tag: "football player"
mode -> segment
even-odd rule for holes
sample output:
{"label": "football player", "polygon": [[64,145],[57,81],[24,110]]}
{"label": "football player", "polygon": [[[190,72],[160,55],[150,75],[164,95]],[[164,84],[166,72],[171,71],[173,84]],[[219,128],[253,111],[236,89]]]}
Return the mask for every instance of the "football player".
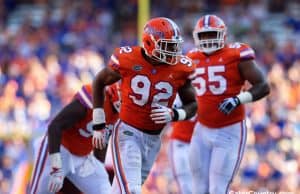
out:
{"label": "football player", "polygon": [[[120,118],[114,127],[112,138],[113,161],[115,174],[112,191],[113,194],[141,194],[141,186],[147,177],[159,150],[161,145],[160,134],[166,123],[171,121],[184,120],[191,118],[196,113],[197,105],[193,86],[191,84],[191,80],[195,67],[189,58],[182,56],[181,47],[183,40],[178,27],[171,19],[160,17],[149,20],[144,27],[142,41],[142,46],[135,46],[131,47],[127,46],[115,49],[110,59],[108,66],[98,73],[93,83],[93,97],[94,101],[93,118],[93,128],[95,131],[93,137],[93,145],[97,148],[101,148],[106,145],[104,140],[105,132],[105,125],[106,121],[103,107],[104,97],[103,92],[105,86],[115,82],[121,79],[121,97],[122,101],[120,111]],[[171,108],[177,92],[183,101],[183,106],[175,109]]]}
{"label": "football player", "polygon": [[[193,194],[203,194],[207,193],[216,194],[226,194],[234,176],[238,169],[243,156],[246,140],[245,111],[245,104],[259,100],[269,94],[269,85],[262,72],[256,63],[254,50],[248,45],[243,43],[226,43],[226,26],[222,19],[214,15],[205,15],[198,20],[193,31],[194,42],[197,48],[189,52],[188,56],[197,64],[196,77],[193,82],[193,84],[196,90],[199,108],[198,111],[198,122],[195,127],[193,136],[191,141],[190,160],[191,168],[193,176]],[[252,86],[249,90],[240,91],[247,80]]]}
{"label": "football player", "polygon": [[[192,176],[189,161],[189,154],[190,142],[193,132],[194,127],[196,123],[196,116],[195,116],[189,120],[172,122],[170,125],[172,131],[171,133],[168,152],[169,152],[170,162],[172,172],[178,187],[179,193],[182,194],[192,194]],[[174,107],[181,107],[181,101],[179,97],[176,97]]]}
{"label": "football player", "polygon": [[[72,102],[65,106],[50,123],[48,127],[48,131],[41,142],[37,153],[36,160],[31,182],[31,194],[41,194],[54,193],[60,191],[63,185],[64,179],[66,176],[65,188],[61,190],[63,194],[69,191],[78,192],[78,189],[84,193],[95,194],[105,194],[110,193],[111,186],[109,182],[108,176],[103,164],[93,155],[92,136],[92,110],[91,85],[85,85],[77,92]],[[112,128],[111,125],[118,119],[118,104],[117,87],[117,83],[106,88],[106,93],[105,108],[106,112],[108,127]],[[96,155],[102,161],[104,161],[105,151],[99,150]],[[107,141],[110,130],[107,130],[106,141]],[[72,185],[76,185],[77,189]]]}

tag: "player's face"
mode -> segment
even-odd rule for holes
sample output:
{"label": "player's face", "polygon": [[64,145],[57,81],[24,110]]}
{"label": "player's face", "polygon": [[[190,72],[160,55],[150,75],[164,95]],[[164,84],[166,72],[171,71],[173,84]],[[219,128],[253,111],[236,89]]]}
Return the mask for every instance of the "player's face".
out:
{"label": "player's face", "polygon": [[167,62],[167,63],[171,64],[175,63],[176,59],[181,52],[181,43],[179,42],[175,42],[167,41],[161,40],[163,41],[158,41],[158,46],[159,48],[160,49],[156,50],[156,56],[160,56],[158,57],[161,58],[163,62]]}
{"label": "player's face", "polygon": [[212,41],[207,41],[208,40],[216,40],[218,37],[218,32],[212,31],[210,32],[204,32],[198,33],[198,36],[199,40],[204,40],[205,42],[205,40],[208,42],[205,44],[203,44],[203,47],[206,48],[210,48],[218,46],[217,43],[212,43]]}
{"label": "player's face", "polygon": [[179,44],[177,43],[173,43],[161,42],[159,43],[160,49],[161,47],[163,51],[164,50],[168,52],[177,52],[181,49],[179,49]]}

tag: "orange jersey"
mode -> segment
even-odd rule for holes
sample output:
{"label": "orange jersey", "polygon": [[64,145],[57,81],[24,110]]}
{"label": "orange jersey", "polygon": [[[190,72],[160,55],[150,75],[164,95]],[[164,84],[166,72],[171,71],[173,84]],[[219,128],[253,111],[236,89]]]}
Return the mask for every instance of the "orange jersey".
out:
{"label": "orange jersey", "polygon": [[120,86],[118,82],[106,87],[105,92],[104,111],[105,109],[106,124],[108,125],[112,125],[116,122],[119,117],[120,103],[121,103],[120,96]]}
{"label": "orange jersey", "polygon": [[[73,154],[81,156],[89,154],[93,150],[92,143],[92,107],[93,109],[92,102],[92,89],[91,85],[85,85],[76,93],[75,98],[80,101],[82,105],[88,108],[86,116],[82,120],[74,121],[74,127],[70,128],[63,131],[62,140],[62,145],[68,149]],[[114,85],[110,85],[106,90],[105,97],[105,104],[104,110],[106,118],[107,124],[112,124],[116,121],[118,117],[118,113],[112,104],[120,98],[116,96],[118,92],[116,92],[118,86]]]}
{"label": "orange jersey", "polygon": [[193,84],[197,93],[198,105],[198,118],[199,122],[209,127],[216,128],[221,127],[243,120],[245,116],[245,110],[244,105],[238,106],[231,114],[227,115],[224,114],[218,110],[219,103],[226,98],[235,96],[240,93],[245,81],[240,75],[238,65],[242,60],[251,60],[255,58],[255,54],[252,48],[245,44],[240,43],[228,44],[222,49],[210,55],[206,55],[198,50],[196,49],[189,52],[187,56],[190,57],[197,66],[195,75],[197,77],[193,80]]}
{"label": "orange jersey", "polygon": [[173,122],[171,123],[172,127],[172,131],[171,136],[172,139],[177,139],[186,142],[190,142],[193,132],[193,130],[197,120],[195,119],[193,120],[189,120]]}
{"label": "orange jersey", "polygon": [[150,117],[151,109],[159,104],[166,106],[171,108],[178,89],[183,86],[188,78],[194,71],[195,67],[189,58],[182,56],[176,65],[153,65],[147,61],[145,59],[142,53],[142,47],[122,47],[116,49],[111,58],[108,66],[122,75],[121,84],[121,98],[122,100],[120,112],[120,119],[126,123],[131,125],[136,128],[147,131],[148,130],[158,130],[163,128],[165,124],[155,124]]}

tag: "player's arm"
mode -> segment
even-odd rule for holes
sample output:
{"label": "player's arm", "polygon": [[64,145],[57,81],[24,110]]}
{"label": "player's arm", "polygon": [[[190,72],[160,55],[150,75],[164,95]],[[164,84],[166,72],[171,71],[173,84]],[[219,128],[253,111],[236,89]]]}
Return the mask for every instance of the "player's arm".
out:
{"label": "player's arm", "polygon": [[[113,128],[113,125],[116,121],[118,114],[120,106],[120,100],[118,92],[119,86],[118,84],[114,84],[107,86],[105,90],[105,95],[104,106],[106,121],[106,127],[109,131],[109,133],[107,137],[107,141],[109,141],[109,137]],[[107,147],[103,148],[105,149],[98,149],[94,148],[94,154],[97,159],[104,163],[105,160]]]}
{"label": "player's arm", "polygon": [[105,68],[97,74],[93,82],[93,88],[92,92],[93,96],[93,105],[94,109],[99,108],[103,108],[104,100],[104,89],[106,85],[110,85],[116,82],[121,79],[121,77],[120,73],[108,67]]}
{"label": "player's arm", "polygon": [[82,105],[79,100],[75,99],[62,109],[51,122],[48,127],[48,143],[49,155],[51,167],[50,177],[48,187],[49,192],[56,192],[60,190],[63,184],[62,160],[60,153],[60,148],[62,133],[62,131],[67,129],[73,127],[75,121],[81,120],[86,116],[87,112],[87,108]]}
{"label": "player's arm", "polygon": [[94,129],[93,138],[93,146],[96,148],[102,149],[106,146],[105,137],[106,133],[105,128],[105,115],[103,107],[104,105],[105,90],[105,86],[108,85],[112,84],[121,79],[121,76],[119,72],[110,68],[111,67],[106,67],[97,74],[94,80],[92,85],[93,87],[92,93],[93,99],[93,131]]}
{"label": "player's arm", "polygon": [[63,108],[56,116],[51,122],[48,127],[48,140],[49,152],[50,154],[57,153],[60,151],[60,147],[61,141],[62,131],[72,127],[74,124],[74,122],[82,119],[86,116],[87,110],[87,108],[83,105],[82,105],[80,101],[76,99],[74,99],[74,100]]}
{"label": "player's arm", "polygon": [[[244,61],[239,64],[239,69],[240,73],[243,78],[251,83],[252,87],[248,90],[239,94],[238,96],[240,101],[242,104],[258,100],[266,96],[270,93],[270,88],[268,83],[263,73],[258,66],[254,60],[247,60],[249,61]],[[250,97],[244,97],[240,95],[246,95],[242,93],[248,93],[250,94],[245,94],[249,96]]]}
{"label": "player's arm", "polygon": [[191,80],[188,79],[184,85],[178,90],[178,95],[179,95],[182,102],[182,106],[179,110],[178,108],[177,111],[179,114],[182,110],[183,111],[185,112],[185,116],[183,115],[177,115],[180,116],[185,119],[178,118],[180,119],[177,120],[186,120],[191,118],[196,114],[197,110],[197,106],[196,95],[195,90],[191,83]]}
{"label": "player's arm", "polygon": [[225,114],[230,114],[235,108],[241,104],[244,104],[258,100],[268,95],[270,91],[270,89],[269,85],[262,72],[254,60],[248,60],[240,62],[238,66],[240,74],[244,80],[247,80],[252,86],[249,90],[245,91],[244,91],[233,97],[224,99],[220,104],[219,106],[219,110]]}

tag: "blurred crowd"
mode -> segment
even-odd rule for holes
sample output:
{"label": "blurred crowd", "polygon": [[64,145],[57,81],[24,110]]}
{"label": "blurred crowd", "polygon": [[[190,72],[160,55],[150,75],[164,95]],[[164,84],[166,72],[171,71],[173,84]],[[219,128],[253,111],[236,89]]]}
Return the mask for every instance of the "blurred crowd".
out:
{"label": "blurred crowd", "polygon": [[[34,139],[45,133],[48,120],[64,105],[70,101],[75,91],[84,83],[90,82],[97,71],[103,67],[114,47],[137,44],[137,1],[105,0],[56,0],[52,1],[40,0],[30,1],[12,0],[1,0],[0,5],[0,157],[0,194],[17,193],[14,186],[20,187],[20,176],[29,177],[32,159],[31,150]],[[203,14],[214,13],[222,18],[228,26],[227,40],[244,42],[249,44],[255,49],[258,63],[264,71],[271,85],[271,93],[268,98],[247,106],[248,143],[241,167],[232,187],[233,191],[290,191],[300,194],[300,40],[300,1],[260,0],[205,0],[201,1],[159,0],[151,0],[151,16],[166,16],[176,20],[184,33],[184,52],[193,47],[192,31],[196,20]],[[169,130],[166,130],[163,147],[151,174],[144,188],[144,193],[158,194],[177,194],[177,189],[169,168],[167,152]]]}

